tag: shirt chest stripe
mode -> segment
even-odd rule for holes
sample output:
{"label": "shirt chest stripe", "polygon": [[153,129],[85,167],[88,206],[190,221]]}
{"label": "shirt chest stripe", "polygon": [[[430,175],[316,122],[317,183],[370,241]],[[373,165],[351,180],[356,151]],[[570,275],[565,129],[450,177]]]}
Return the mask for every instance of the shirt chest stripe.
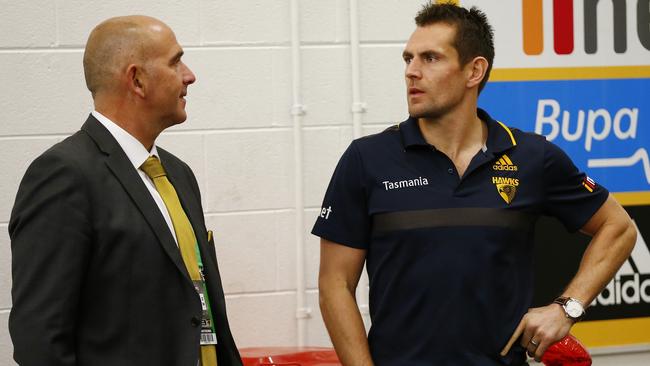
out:
{"label": "shirt chest stripe", "polygon": [[393,231],[426,228],[449,227],[457,227],[461,226],[470,227],[476,226],[506,228],[518,231],[527,231],[531,229],[536,217],[531,214],[510,210],[490,208],[445,208],[441,209],[435,209],[391,212],[374,215],[372,231],[373,235],[380,235]]}

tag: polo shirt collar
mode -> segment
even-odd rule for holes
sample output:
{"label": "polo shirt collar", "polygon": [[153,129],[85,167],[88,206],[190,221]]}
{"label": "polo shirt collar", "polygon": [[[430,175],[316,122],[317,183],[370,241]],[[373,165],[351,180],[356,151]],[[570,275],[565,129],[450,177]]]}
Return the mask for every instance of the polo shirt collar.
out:
{"label": "polo shirt collar", "polygon": [[410,116],[407,120],[399,124],[399,130],[401,134],[403,144],[405,149],[421,146],[430,147],[430,146],[425,140],[422,134],[418,124],[418,119]]}
{"label": "polo shirt collar", "polygon": [[[516,141],[512,132],[509,128],[502,123],[493,119],[486,111],[478,108],[477,113],[478,117],[486,123],[488,128],[487,148],[487,152],[497,153],[502,152],[516,145]],[[416,147],[432,147],[427,143],[422,134],[418,124],[418,118],[410,117],[399,125],[399,130],[401,134],[402,141],[405,149]]]}
{"label": "polo shirt collar", "polygon": [[511,148],[517,145],[517,142],[511,129],[501,122],[494,119],[485,111],[479,108],[477,110],[477,114],[480,119],[486,122],[488,129],[488,136],[486,144],[487,146],[487,151],[496,154]]}

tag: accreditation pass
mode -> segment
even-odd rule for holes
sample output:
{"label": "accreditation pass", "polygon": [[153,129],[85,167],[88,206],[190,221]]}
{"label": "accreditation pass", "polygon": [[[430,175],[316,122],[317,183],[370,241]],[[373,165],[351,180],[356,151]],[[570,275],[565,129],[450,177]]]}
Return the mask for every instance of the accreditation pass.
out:
{"label": "accreditation pass", "polygon": [[203,281],[193,281],[198,294],[200,299],[202,311],[201,329],[200,340],[200,345],[217,345],[217,339],[213,321],[210,307],[207,298],[205,286]]}

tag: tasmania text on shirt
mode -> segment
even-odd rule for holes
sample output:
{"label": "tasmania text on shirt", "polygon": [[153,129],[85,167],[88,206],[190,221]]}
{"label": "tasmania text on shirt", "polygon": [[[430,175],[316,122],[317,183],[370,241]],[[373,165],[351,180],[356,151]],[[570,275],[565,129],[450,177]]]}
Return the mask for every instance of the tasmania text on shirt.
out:
{"label": "tasmania text on shirt", "polygon": [[429,185],[427,178],[419,177],[418,178],[396,181],[383,181],[382,183],[386,191],[396,189],[406,188],[411,187]]}

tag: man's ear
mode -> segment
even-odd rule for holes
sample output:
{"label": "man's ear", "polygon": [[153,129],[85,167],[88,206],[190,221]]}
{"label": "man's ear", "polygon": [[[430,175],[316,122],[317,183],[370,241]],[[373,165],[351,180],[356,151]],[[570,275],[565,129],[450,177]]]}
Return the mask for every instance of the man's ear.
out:
{"label": "man's ear", "polygon": [[467,66],[468,79],[467,82],[467,87],[471,88],[480,84],[482,80],[486,77],[487,70],[489,65],[487,60],[483,57],[479,56],[470,61]]}
{"label": "man's ear", "polygon": [[127,68],[126,74],[129,87],[130,90],[137,95],[143,98],[145,97],[146,93],[144,79],[144,74],[141,67],[134,64],[130,64]]}

